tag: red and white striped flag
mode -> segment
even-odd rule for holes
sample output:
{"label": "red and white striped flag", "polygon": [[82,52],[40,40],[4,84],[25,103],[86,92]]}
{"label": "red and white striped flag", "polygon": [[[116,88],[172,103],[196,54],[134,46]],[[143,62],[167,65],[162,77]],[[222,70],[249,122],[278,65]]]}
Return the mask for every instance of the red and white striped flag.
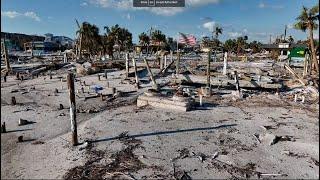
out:
{"label": "red and white striped flag", "polygon": [[193,46],[196,45],[196,38],[192,35],[188,35],[181,33],[180,32],[179,40],[178,42],[182,44],[185,44]]}

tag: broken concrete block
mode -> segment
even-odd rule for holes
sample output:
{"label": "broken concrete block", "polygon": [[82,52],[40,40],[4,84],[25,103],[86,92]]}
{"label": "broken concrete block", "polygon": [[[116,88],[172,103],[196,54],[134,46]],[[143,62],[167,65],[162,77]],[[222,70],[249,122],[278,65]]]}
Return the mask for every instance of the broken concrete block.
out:
{"label": "broken concrete block", "polygon": [[259,136],[259,140],[263,143],[270,145],[270,146],[276,143],[277,141],[277,136],[274,135],[269,133],[267,133],[263,135],[260,134]]}
{"label": "broken concrete block", "polygon": [[191,99],[186,100],[184,101],[180,101],[174,100],[171,98],[162,97],[154,96],[150,96],[142,95],[138,97],[137,101],[137,105],[138,107],[142,107],[148,105],[150,105],[156,107],[167,109],[169,109],[181,111],[189,111],[193,106],[194,101]]}

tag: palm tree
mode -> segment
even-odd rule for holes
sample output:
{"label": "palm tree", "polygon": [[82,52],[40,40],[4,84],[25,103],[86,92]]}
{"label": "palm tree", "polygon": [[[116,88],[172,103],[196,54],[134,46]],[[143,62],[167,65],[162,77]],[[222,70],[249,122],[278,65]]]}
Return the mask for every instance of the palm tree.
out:
{"label": "palm tree", "polygon": [[118,49],[119,55],[121,50],[128,50],[132,45],[132,35],[127,29],[123,28],[122,28],[117,24],[110,28],[107,26],[104,27],[105,31],[106,30],[105,36],[106,42],[107,40],[105,47],[106,45],[106,51],[107,49],[109,56],[110,54],[113,59],[113,47],[114,45],[118,45]]}
{"label": "palm tree", "polygon": [[164,43],[166,43],[166,35],[163,34],[162,31],[158,30],[156,30],[151,33],[151,37],[152,41],[157,43],[158,44],[157,51],[159,50],[160,46]]}
{"label": "palm tree", "polygon": [[220,33],[221,35],[223,31],[223,29],[221,28],[222,27],[216,26],[214,31],[215,37],[217,40]]}
{"label": "palm tree", "polygon": [[150,41],[150,40],[149,36],[145,33],[144,32],[140,34],[139,37],[139,41],[141,45],[146,46],[144,45],[149,45]]}
{"label": "palm tree", "polygon": [[77,34],[80,34],[80,47],[87,50],[87,51],[90,55],[97,54],[101,44],[101,41],[99,33],[99,28],[95,25],[91,25],[91,24],[87,22],[83,22],[81,27],[80,28],[77,32]]}
{"label": "palm tree", "polygon": [[225,41],[224,45],[224,49],[228,51],[229,52],[234,52],[237,47],[237,41],[234,39],[229,39]]}
{"label": "palm tree", "polygon": [[293,37],[290,35],[288,38],[289,43],[293,43],[294,41]]}
{"label": "palm tree", "polygon": [[306,32],[307,29],[309,33],[309,44],[311,49],[311,53],[313,61],[313,64],[315,67],[316,72],[319,72],[319,66],[318,61],[316,55],[315,44],[314,46],[313,31],[316,30],[317,30],[318,26],[317,22],[316,22],[319,17],[318,12],[319,14],[319,4],[309,9],[303,6],[301,13],[296,19],[297,21],[294,26],[295,28],[304,32]]}
{"label": "palm tree", "polygon": [[246,36],[242,37],[238,37],[236,43],[237,41],[237,54],[238,54],[246,48],[247,43],[246,42],[248,39],[248,37]]}

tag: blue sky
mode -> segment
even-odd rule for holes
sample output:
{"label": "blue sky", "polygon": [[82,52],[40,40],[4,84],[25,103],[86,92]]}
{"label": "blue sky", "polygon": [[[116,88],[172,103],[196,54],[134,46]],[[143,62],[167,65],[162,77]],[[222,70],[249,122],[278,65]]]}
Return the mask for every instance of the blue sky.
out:
{"label": "blue sky", "polygon": [[[213,26],[219,25],[223,27],[223,34],[220,39],[223,40],[239,36],[248,35],[249,40],[258,40],[262,42],[268,42],[271,34],[274,39],[284,32],[284,26],[288,25],[289,28],[287,34],[292,36],[296,39],[306,39],[308,34],[292,29],[292,25],[300,12],[302,6],[312,7],[317,4],[318,0],[186,0],[186,8],[136,8],[132,7],[132,0],[43,0],[1,0],[1,31],[8,32],[13,32],[42,35],[49,32],[58,35],[64,35],[75,39],[77,27],[75,20],[76,17],[79,22],[86,21],[95,24],[100,28],[100,32],[103,33],[103,27],[118,24],[129,29],[133,34],[134,43],[138,41],[138,34],[145,32],[152,27],[162,30],[168,36],[176,38],[178,32],[193,34],[199,39],[205,35],[210,35],[210,31]],[[318,39],[318,33],[314,34]]]}

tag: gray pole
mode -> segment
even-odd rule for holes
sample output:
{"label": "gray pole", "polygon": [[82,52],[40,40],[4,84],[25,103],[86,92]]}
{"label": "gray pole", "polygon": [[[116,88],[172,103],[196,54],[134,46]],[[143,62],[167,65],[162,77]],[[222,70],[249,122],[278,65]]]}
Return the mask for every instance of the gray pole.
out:
{"label": "gray pole", "polygon": [[129,53],[126,53],[125,59],[126,73],[126,78],[128,78],[129,70]]}
{"label": "gray pole", "polygon": [[211,76],[210,72],[211,72],[210,68],[211,54],[211,48],[208,52],[208,56],[207,67],[207,87],[209,91],[209,96],[211,96],[211,91],[210,78],[210,74]]}
{"label": "gray pole", "polygon": [[176,74],[179,74],[179,70],[180,60],[180,52],[178,49],[177,53],[177,57],[176,68]]}
{"label": "gray pole", "polygon": [[136,62],[135,58],[132,58],[132,60],[134,68],[135,76],[135,80],[137,88],[139,88],[139,82],[137,73],[137,69]]}
{"label": "gray pole", "polygon": [[224,57],[224,64],[223,71],[223,75],[227,75],[227,56],[228,54],[229,53],[225,52]]}
{"label": "gray pole", "polygon": [[240,92],[239,82],[238,75],[237,71],[234,71],[235,80],[236,86],[237,91]]}
{"label": "gray pole", "polygon": [[72,142],[73,146],[77,145],[78,144],[77,131],[76,114],[76,108],[75,97],[74,80],[74,75],[71,73],[69,73],[67,77],[67,82],[69,90],[69,94],[70,112],[71,126],[72,138]]}

